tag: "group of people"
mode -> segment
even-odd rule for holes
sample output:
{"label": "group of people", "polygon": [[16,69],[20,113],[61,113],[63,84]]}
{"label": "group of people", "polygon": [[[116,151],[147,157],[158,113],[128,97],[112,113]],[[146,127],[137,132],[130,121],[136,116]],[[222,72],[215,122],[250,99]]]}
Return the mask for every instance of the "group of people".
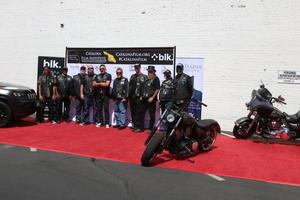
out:
{"label": "group of people", "polygon": [[176,65],[176,75],[174,81],[170,70],[163,71],[164,79],[161,85],[159,79],[156,75],[156,70],[154,66],[148,66],[147,70],[148,74],[146,75],[141,72],[141,64],[134,64],[135,73],[131,75],[129,80],[123,76],[123,68],[116,68],[116,77],[113,81],[112,89],[110,89],[112,78],[111,74],[106,72],[106,66],[102,64],[99,68],[100,73],[95,75],[93,65],[82,66],[79,73],[73,77],[69,76],[67,68],[62,68],[60,75],[56,76],[52,75],[51,70],[47,67],[44,68],[43,73],[38,79],[38,102],[37,122],[43,122],[44,118],[45,106],[49,108],[48,118],[53,123],[57,123],[62,120],[71,121],[70,114],[70,103],[72,98],[75,98],[76,110],[76,122],[82,126],[90,123],[90,109],[93,108],[93,121],[96,127],[104,126],[110,128],[109,106],[110,98],[115,103],[113,105],[116,123],[115,127],[122,129],[126,127],[126,115],[128,102],[130,106],[132,126],[134,132],[141,132],[145,129],[144,124],[144,119],[146,111],[148,110],[150,120],[147,129],[152,129],[155,122],[155,115],[157,108],[157,102],[158,100],[162,113],[170,103],[175,103],[180,106],[185,107],[192,95],[193,91],[193,83],[192,78],[183,72],[184,65],[180,63]]}

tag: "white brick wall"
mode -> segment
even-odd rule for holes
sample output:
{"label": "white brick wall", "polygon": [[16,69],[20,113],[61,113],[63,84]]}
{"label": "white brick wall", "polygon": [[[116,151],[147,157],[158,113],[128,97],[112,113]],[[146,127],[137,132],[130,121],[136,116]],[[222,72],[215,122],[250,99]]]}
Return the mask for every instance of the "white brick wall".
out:
{"label": "white brick wall", "polygon": [[[133,0],[129,1],[113,0],[32,0],[28,1],[20,0],[0,0],[0,81],[14,82],[24,84],[35,88],[36,80],[37,56],[64,56],[66,46],[77,47],[119,47],[142,46],[177,46],[177,56],[204,57],[205,61],[204,100],[209,106],[204,112],[204,117],[217,119],[221,124],[223,130],[231,130],[234,120],[246,114],[244,103],[249,100],[251,90],[258,87],[261,79],[265,82],[275,96],[281,94],[287,99],[288,106],[280,107],[289,113],[296,112],[300,107],[300,85],[277,84],[277,70],[300,70],[300,1],[294,0],[189,0],[182,1],[160,0]],[[60,23],[64,23],[64,28],[60,28]]]}

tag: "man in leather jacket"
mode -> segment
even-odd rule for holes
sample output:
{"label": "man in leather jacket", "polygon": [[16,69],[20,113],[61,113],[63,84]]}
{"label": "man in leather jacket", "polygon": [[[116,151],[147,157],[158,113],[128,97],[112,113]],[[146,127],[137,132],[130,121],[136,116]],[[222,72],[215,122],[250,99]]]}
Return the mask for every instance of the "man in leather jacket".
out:
{"label": "man in leather jacket", "polygon": [[81,99],[80,94],[80,88],[83,81],[83,79],[86,74],[86,67],[84,66],[83,65],[80,69],[80,73],[77,73],[79,74],[73,76],[73,82],[72,87],[73,85],[72,92],[72,96],[75,97],[76,113],[76,123],[81,123],[82,121],[83,103],[85,102]]}
{"label": "man in leather jacket", "polygon": [[55,79],[51,71],[48,67],[43,68],[43,73],[38,79],[38,94],[39,112],[37,121],[40,123],[44,121],[44,111],[46,106],[48,107],[49,111],[48,116],[48,120],[53,122],[51,123],[56,123],[56,119],[57,120],[53,114],[53,111],[54,107],[53,103],[56,97],[55,96]]}
{"label": "man in leather jacket", "polygon": [[116,72],[117,78],[114,79],[112,93],[112,97],[114,101],[114,111],[116,122],[116,128],[117,126],[120,130],[121,129],[125,128],[126,117],[127,103],[128,94],[129,90],[129,86],[128,79],[124,77],[123,76],[123,71],[121,68],[117,68]]}
{"label": "man in leather jacket", "polygon": [[101,64],[103,65],[100,65],[100,74],[96,75],[93,80],[93,85],[95,89],[95,93],[96,113],[96,127],[100,127],[101,124],[105,124],[106,128],[109,128],[110,121],[109,112],[109,98],[111,78],[111,74],[107,73],[105,65]]}
{"label": "man in leather jacket", "polygon": [[129,83],[129,97],[130,105],[131,115],[133,126],[133,131],[135,132],[139,132],[143,131],[144,127],[144,114],[140,111],[145,109],[141,99],[142,95],[142,91],[144,84],[145,81],[147,77],[145,74],[141,73],[141,65],[139,64],[134,64],[135,74],[131,75]]}
{"label": "man in leather jacket", "polygon": [[162,113],[165,111],[166,107],[170,106],[172,102],[173,99],[174,101],[175,93],[175,88],[171,74],[171,71],[169,70],[167,70],[163,72],[165,80],[162,82],[159,93],[159,98],[161,110],[161,114]]}
{"label": "man in leather jacket", "polygon": [[57,84],[56,91],[57,103],[59,104],[57,105],[58,113],[57,111],[58,116],[58,120],[61,120],[62,118],[67,122],[71,121],[70,120],[70,115],[69,117],[70,109],[71,96],[72,88],[72,77],[67,74],[68,70],[68,68],[62,68],[61,73],[61,74],[56,77]]}
{"label": "man in leather jacket", "polygon": [[179,63],[178,65],[177,63],[176,70],[177,74],[175,77],[174,82],[176,89],[175,103],[181,107],[181,108],[186,109],[187,105],[189,102],[192,96],[193,92],[193,82],[191,77],[183,72],[184,68],[183,64]]}
{"label": "man in leather jacket", "polygon": [[149,112],[149,114],[150,120],[148,129],[150,130],[153,128],[155,121],[156,105],[157,99],[157,95],[159,91],[160,87],[160,81],[158,77],[157,77],[155,73],[156,71],[154,66],[148,66],[147,72],[148,70],[148,75],[146,81],[145,81],[142,95],[141,100],[143,101],[144,107],[145,109],[140,111],[143,115],[143,120],[146,110],[150,111]]}
{"label": "man in leather jacket", "polygon": [[87,65],[88,73],[83,77],[82,82],[80,89],[80,94],[81,98],[84,102],[84,103],[83,122],[78,125],[82,126],[88,124],[89,124],[90,120],[89,119],[89,113],[90,107],[93,107],[93,121],[96,122],[95,111],[97,110],[95,104],[94,89],[93,85],[93,81],[95,77],[93,65]]}

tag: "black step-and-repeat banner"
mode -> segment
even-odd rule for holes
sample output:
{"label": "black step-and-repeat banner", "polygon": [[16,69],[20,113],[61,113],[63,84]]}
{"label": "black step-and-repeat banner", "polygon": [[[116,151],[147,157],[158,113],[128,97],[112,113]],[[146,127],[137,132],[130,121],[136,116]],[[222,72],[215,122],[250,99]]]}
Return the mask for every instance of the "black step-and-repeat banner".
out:
{"label": "black step-and-repeat banner", "polygon": [[175,56],[176,48],[174,47],[168,47],[146,48],[72,48],[66,47],[66,66],[68,67],[70,75],[74,75],[78,73],[81,66],[85,66],[89,64],[93,65],[95,70],[94,70],[97,75],[99,72],[99,64],[105,64],[107,69],[108,73],[112,74],[112,78],[115,78],[115,72],[118,67],[122,67],[124,72],[124,76],[128,78],[134,73],[134,69],[133,65],[137,63],[141,64],[143,73],[147,74],[147,70],[146,70],[149,65],[154,65],[156,69],[156,73],[159,78],[163,81],[163,71],[168,69],[172,72],[174,72],[175,61],[176,55]]}
{"label": "black step-and-repeat banner", "polygon": [[54,75],[58,75],[60,72],[61,68],[65,67],[64,66],[64,58],[62,57],[55,57],[43,56],[39,56],[38,59],[38,71],[37,76],[43,75],[42,74],[44,67],[49,67]]}
{"label": "black step-and-repeat banner", "polygon": [[[175,61],[176,55],[175,56],[176,47],[138,48],[74,48],[66,47],[66,66],[68,70],[69,75],[74,75],[79,73],[81,66],[94,65],[94,71],[97,75],[99,72],[99,68],[100,64],[106,64],[107,72],[112,75],[112,79],[116,79],[116,69],[120,66],[123,70],[123,76],[129,79],[131,75],[135,73],[134,68],[134,64],[141,63],[141,68],[142,73],[147,74],[147,67],[151,65],[155,66],[156,70],[156,74],[159,78],[161,82],[164,80],[163,72],[168,69],[174,74]],[[159,108],[157,111],[157,120],[159,116]],[[111,124],[114,124],[113,119]],[[128,113],[128,119],[130,116]],[[112,106],[110,110],[112,111]]]}

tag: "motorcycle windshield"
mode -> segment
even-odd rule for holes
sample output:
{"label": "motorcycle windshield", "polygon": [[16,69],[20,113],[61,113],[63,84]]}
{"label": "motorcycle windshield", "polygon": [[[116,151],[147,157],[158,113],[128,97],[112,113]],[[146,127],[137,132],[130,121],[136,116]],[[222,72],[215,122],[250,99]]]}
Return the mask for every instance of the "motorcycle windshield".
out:
{"label": "motorcycle windshield", "polygon": [[257,90],[253,90],[251,95],[251,99],[249,103],[246,105],[251,109],[253,109],[262,105],[267,106],[271,106],[272,108],[272,105],[268,99],[263,97],[264,96],[261,96]]}

